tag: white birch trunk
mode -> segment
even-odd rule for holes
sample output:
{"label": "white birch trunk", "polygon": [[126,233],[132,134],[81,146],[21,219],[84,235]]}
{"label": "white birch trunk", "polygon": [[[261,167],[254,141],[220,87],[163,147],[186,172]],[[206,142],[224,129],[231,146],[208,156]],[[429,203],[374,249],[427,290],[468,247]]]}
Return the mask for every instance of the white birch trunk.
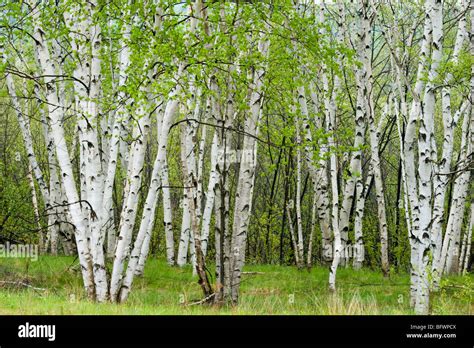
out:
{"label": "white birch trunk", "polygon": [[138,206],[139,192],[141,185],[142,174],[143,170],[147,136],[150,128],[149,117],[148,113],[143,113],[142,107],[139,107],[139,126],[135,127],[134,135],[137,139],[132,146],[132,152],[130,160],[129,170],[127,174],[129,188],[127,197],[125,198],[120,220],[119,235],[116,248],[110,287],[110,296],[112,301],[116,301],[119,294],[123,269],[126,258],[128,255],[132,237],[133,230],[135,223]]}
{"label": "white birch trunk", "polygon": [[[219,181],[219,174],[217,169],[218,151],[218,136],[216,131],[213,137],[211,148],[211,170],[206,197],[206,200],[204,208],[202,223],[201,237],[202,239],[202,250],[205,257],[207,253],[208,242],[211,223],[212,214],[214,205],[215,193],[215,188]],[[216,211],[216,215],[220,212]]]}
{"label": "white birch trunk", "polygon": [[289,201],[291,202],[287,205],[286,209],[288,220],[290,234],[293,250],[293,251],[295,258],[295,262],[297,266],[299,266],[301,262],[300,258],[300,254],[298,249],[298,245],[297,236],[295,232],[293,221],[291,214],[291,206],[294,206],[293,201]]}
{"label": "white birch trunk", "polygon": [[[38,62],[44,77],[46,99],[48,103],[48,108],[51,127],[58,163],[61,171],[61,175],[68,201],[70,214],[76,229],[75,235],[84,283],[85,289],[90,297],[94,297],[94,277],[91,256],[86,238],[87,232],[85,227],[83,214],[75,185],[72,167],[66,144],[62,122],[62,112],[57,106],[61,104],[58,98],[56,86],[52,76],[55,76],[55,69],[53,60],[51,58],[47,44],[44,39],[44,32],[40,25],[40,11],[33,11],[32,14],[34,29],[33,37],[34,39]],[[27,2],[32,9],[36,4],[31,0]]]}
{"label": "white birch trunk", "polygon": [[376,129],[375,122],[373,118],[373,107],[369,107],[369,125],[371,149],[371,166],[373,171],[376,193],[379,228],[381,245],[381,259],[382,271],[386,277],[389,272],[388,251],[388,230],[386,218],[386,213],[384,192],[382,175],[379,154],[379,135]]}
{"label": "white birch trunk", "polygon": [[[424,75],[426,71],[427,59],[431,41],[431,22],[430,13],[433,1],[429,0],[425,6],[425,17],[423,33],[423,38],[421,43],[420,55],[414,89],[410,88],[407,76],[404,75],[400,61],[400,55],[390,46],[391,57],[396,61],[397,81],[400,98],[402,102],[402,116],[405,115],[405,97],[401,83],[402,79],[412,94],[412,102],[410,112],[407,112],[408,118],[406,131],[403,145],[400,150],[403,163],[406,189],[405,194],[408,198],[409,209],[408,210],[410,219],[407,224],[410,228],[409,231],[411,254],[410,259],[411,267],[410,304],[414,307],[416,302],[419,273],[418,260],[418,250],[417,239],[419,236],[419,221],[420,209],[416,176],[415,165],[415,135],[421,107],[420,96],[425,84],[424,79]],[[387,43],[393,42],[384,30],[383,35],[385,36]]]}
{"label": "white birch trunk", "polygon": [[461,257],[461,266],[462,264],[461,272],[464,276],[468,271],[468,269],[470,258],[472,257],[471,253],[471,249],[472,235],[474,228],[474,204],[471,200],[471,209],[469,223],[466,233],[466,242],[465,249],[463,253],[463,257]]}
{"label": "white birch trunk", "polygon": [[419,166],[418,170],[419,174],[419,198],[420,208],[419,225],[420,229],[416,239],[417,249],[417,265],[419,273],[415,305],[415,312],[418,314],[428,314],[429,310],[429,301],[430,287],[428,273],[429,253],[431,238],[432,210],[431,202],[432,198],[433,162],[436,160],[433,146],[434,128],[435,97],[433,89],[433,81],[437,75],[437,69],[441,59],[442,49],[442,5],[435,1],[428,10],[428,14],[431,18],[433,47],[431,60],[431,66],[423,100],[423,107],[420,119],[420,123],[418,143],[419,161]]}
{"label": "white birch trunk", "polygon": [[[459,238],[462,222],[464,216],[466,195],[467,195],[470,176],[470,171],[466,170],[459,175],[454,181],[451,208],[450,210],[443,242],[439,267],[439,272],[446,272],[450,273],[457,272],[457,260],[459,244]],[[470,117],[472,117],[472,105],[470,115],[467,112],[464,116],[462,127],[461,154],[460,158],[461,160],[460,166],[463,166],[468,152],[469,130]]]}
{"label": "white birch trunk", "polygon": [[38,202],[35,185],[32,173],[31,163],[28,163],[28,170],[27,177],[30,188],[32,205],[33,207],[33,212],[36,225],[38,229],[39,245],[40,250],[43,250],[44,246],[44,235],[39,213],[39,207]]}
{"label": "white birch trunk", "polygon": [[[146,262],[150,249],[152,233],[154,226],[155,219],[151,218],[146,230],[146,233],[142,243],[138,258],[138,263],[137,263],[134,275],[137,276],[143,276]],[[158,203],[158,199],[157,199],[151,209],[155,210]],[[134,250],[132,253],[131,257],[135,256],[138,252]],[[141,242],[138,240],[135,241],[137,245]],[[130,278],[130,273],[128,275]],[[130,280],[128,281],[131,284]]]}
{"label": "white birch trunk", "polygon": [[[336,291],[336,274],[340,259],[342,250],[342,245],[341,236],[339,228],[339,195],[337,175],[337,161],[335,151],[334,133],[335,129],[335,98],[334,93],[330,100],[326,101],[326,120],[328,127],[329,136],[328,139],[328,144],[331,150],[330,159],[330,177],[332,197],[332,207],[331,211],[332,225],[334,235],[333,252],[333,258],[330,270],[329,283],[329,287],[330,291]],[[327,87],[327,78],[325,84]]]}
{"label": "white birch trunk", "polygon": [[368,177],[365,186],[363,183],[362,175],[357,178],[356,187],[356,202],[354,224],[354,237],[355,241],[354,246],[353,268],[357,270],[361,269],[365,258],[365,250],[363,236],[363,221],[365,209],[365,205],[366,195],[367,191],[372,179],[373,175],[371,172]]}
{"label": "white birch trunk", "polygon": [[[233,303],[237,303],[238,299],[242,269],[245,262],[245,256],[247,235],[252,207],[253,194],[256,166],[257,144],[256,139],[252,136],[257,136],[258,132],[258,125],[261,114],[261,105],[263,98],[263,86],[264,68],[257,68],[254,73],[254,80],[249,102],[250,109],[248,118],[245,123],[244,130],[248,135],[244,139],[242,147],[242,154],[241,158],[234,213],[231,254],[231,295]],[[269,49],[269,42],[262,38],[258,42],[258,50],[263,57],[266,57]]]}
{"label": "white birch trunk", "polygon": [[308,239],[308,243],[306,259],[306,265],[309,270],[312,267],[313,249],[314,231],[316,227],[317,209],[317,196],[315,192],[313,195],[314,196],[313,201],[311,220],[311,226],[310,235]]}
{"label": "white birch trunk", "polygon": [[[331,218],[334,237],[332,254],[333,256],[329,277],[329,290],[332,292],[336,291],[336,273],[340,261],[342,250],[342,244],[341,235],[339,227],[339,191],[338,176],[337,159],[335,151],[336,145],[334,135],[336,128],[336,114],[337,108],[336,101],[336,97],[340,87],[340,79],[336,74],[334,77],[334,85],[331,94],[329,91],[329,83],[326,71],[327,67],[323,65],[323,88],[325,96],[325,111],[326,125],[328,133],[328,145],[330,153],[330,158],[329,173],[331,189]],[[340,37],[341,31],[339,30],[339,34],[335,36],[337,41],[341,42],[342,38]],[[321,17],[324,18],[324,4],[321,9]],[[338,30],[343,25],[341,21]],[[342,6],[338,6],[340,11]]]}
{"label": "white birch trunk", "polygon": [[[442,157],[437,169],[437,174],[434,178],[434,184],[435,196],[433,212],[432,238],[433,260],[432,273],[433,271],[433,286],[434,290],[438,290],[441,276],[443,271],[440,267],[442,254],[442,247],[443,241],[442,230],[445,213],[444,208],[449,176],[447,175],[451,170],[451,160],[453,152],[454,140],[454,130],[461,115],[468,106],[466,101],[453,117],[451,113],[451,87],[443,87],[442,92],[443,121],[444,135]],[[467,34],[466,23],[466,15],[462,15],[459,21],[452,59],[455,64],[457,63],[462,46]],[[449,84],[453,76],[448,72],[445,83]],[[465,3],[461,0],[461,9],[465,11]]]}
{"label": "white birch trunk", "polygon": [[[153,167],[149,189],[145,202],[139,230],[134,247],[136,251],[141,250],[142,245],[147,229],[150,224],[150,220],[154,218],[158,192],[161,186],[161,181],[160,176],[165,162],[166,150],[171,126],[175,119],[178,109],[179,104],[177,97],[181,91],[181,85],[177,83],[170,93],[169,98],[163,118],[159,140],[158,150]],[[130,247],[131,237],[127,232],[127,243],[123,243],[124,238],[118,240],[116,258],[112,275],[111,286],[111,297],[112,301],[118,301],[122,302],[126,300],[130,291],[133,279],[139,258],[134,255],[130,258],[125,279],[125,283],[122,284],[122,275],[125,259],[125,248]],[[179,82],[181,76],[183,71],[183,64],[180,64],[176,77],[176,81]]]}
{"label": "white birch trunk", "polygon": [[[49,197],[48,226],[47,238],[44,251],[47,251],[49,244],[51,247],[51,251],[53,255],[57,247],[57,237],[59,233],[60,224],[59,220],[72,221],[68,215],[68,208],[63,206],[63,203],[67,202],[67,198],[64,197],[63,186],[58,175],[58,171],[54,145],[54,139],[52,138],[48,121],[43,109],[40,109],[42,127],[48,155],[49,175]],[[39,86],[35,85],[35,93],[39,99]]]}
{"label": "white birch trunk", "polygon": [[[50,208],[49,190],[41,169],[39,165],[34,151],[32,138],[29,121],[23,113],[20,103],[15,91],[14,81],[11,74],[6,74],[6,82],[8,93],[11,99],[12,105],[15,110],[17,117],[26,151],[29,164],[31,167],[43,198],[46,209]],[[5,59],[6,61],[6,54]]]}
{"label": "white birch trunk", "polygon": [[[314,157],[310,148],[306,148],[306,155],[308,167],[312,176],[314,176],[317,199],[317,209],[322,235],[322,260],[327,262],[331,261],[333,256],[332,247],[331,217],[330,210],[330,200],[328,188],[328,162],[325,157],[328,150],[327,145],[324,140],[319,142],[319,158],[316,166],[313,170],[313,165],[310,164],[310,160]],[[316,127],[319,128],[323,128],[323,123],[318,114],[319,112],[319,102],[313,82],[310,86],[311,93],[310,93],[315,115]],[[303,127],[307,129],[306,135],[306,139],[310,144],[312,141],[312,136],[310,130],[309,123],[303,125]]]}
{"label": "white birch trunk", "polygon": [[302,169],[301,146],[300,127],[297,117],[295,126],[296,130],[297,162],[297,184],[295,202],[296,200],[296,214],[297,236],[297,247],[296,251],[298,256],[297,268],[303,268],[304,264],[304,251],[303,234],[303,230],[301,208],[301,197],[302,175]]}
{"label": "white birch trunk", "polygon": [[[181,234],[178,249],[177,265],[180,267],[184,267],[187,263],[188,257],[188,253],[190,238],[190,232],[191,224],[190,220],[189,201],[186,190],[184,188],[183,190],[182,209],[183,213],[181,227]],[[184,146],[181,148],[184,149]]]}
{"label": "white birch trunk", "polygon": [[169,180],[168,165],[165,153],[164,160],[163,169],[161,177],[162,183],[162,195],[163,199],[164,219],[165,236],[166,244],[166,248],[167,262],[170,266],[175,264],[174,241],[173,224],[173,220],[171,200],[171,193],[169,185]]}

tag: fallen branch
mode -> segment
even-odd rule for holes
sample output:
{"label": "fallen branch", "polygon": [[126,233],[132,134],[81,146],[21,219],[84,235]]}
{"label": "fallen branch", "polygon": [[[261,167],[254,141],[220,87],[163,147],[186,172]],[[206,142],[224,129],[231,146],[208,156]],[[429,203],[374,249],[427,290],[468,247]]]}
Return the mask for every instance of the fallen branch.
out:
{"label": "fallen branch", "polygon": [[185,305],[187,306],[191,306],[200,305],[206,303],[211,299],[215,297],[216,294],[214,293],[210,295],[203,299],[199,301],[188,304]]}
{"label": "fallen branch", "polygon": [[466,286],[458,285],[446,285],[442,286],[442,289],[445,290],[450,289],[448,290],[457,289],[467,290],[471,292],[474,291],[474,290]]}
{"label": "fallen branch", "polygon": [[46,291],[46,289],[42,288],[35,287],[24,282],[18,281],[0,281],[0,285],[13,285],[18,287],[21,286],[30,288],[37,291]]}
{"label": "fallen branch", "polygon": [[354,285],[362,287],[363,286],[408,286],[408,284],[402,283],[394,283],[390,284],[378,283],[346,283],[344,282],[345,285]]}

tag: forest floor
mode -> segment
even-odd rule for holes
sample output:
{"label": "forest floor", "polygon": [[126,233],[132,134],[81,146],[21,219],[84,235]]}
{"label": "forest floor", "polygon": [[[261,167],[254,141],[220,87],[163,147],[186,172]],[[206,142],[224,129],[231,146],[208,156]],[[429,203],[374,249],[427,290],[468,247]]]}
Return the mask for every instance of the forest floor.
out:
{"label": "forest floor", "polygon": [[[389,278],[384,278],[381,273],[365,269],[360,271],[342,268],[337,271],[338,292],[334,295],[327,291],[328,268],[316,267],[311,270],[298,270],[294,267],[270,265],[247,265],[241,286],[241,301],[239,306],[218,308],[191,304],[203,297],[196,278],[192,276],[191,266],[183,269],[168,266],[165,261],[153,259],[148,261],[144,278],[136,278],[129,301],[121,305],[92,303],[85,298],[77,263],[72,257],[45,257],[34,262],[23,259],[2,259],[0,265],[0,314],[93,314],[116,315],[128,314],[139,315],[231,314],[308,314],[312,315],[389,314],[412,314],[409,304],[409,275],[393,273]],[[474,314],[474,275],[468,275],[463,277],[450,277],[443,280],[441,291],[433,295],[432,306],[432,313],[444,315],[455,314]]]}

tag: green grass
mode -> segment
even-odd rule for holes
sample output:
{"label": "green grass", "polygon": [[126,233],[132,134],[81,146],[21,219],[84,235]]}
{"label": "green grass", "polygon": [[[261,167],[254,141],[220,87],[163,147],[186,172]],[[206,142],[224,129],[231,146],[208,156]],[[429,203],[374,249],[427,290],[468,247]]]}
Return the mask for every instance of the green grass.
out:
{"label": "green grass", "polygon": [[[368,270],[355,271],[351,269],[339,268],[337,278],[338,294],[330,294],[327,289],[328,272],[326,268],[316,267],[309,271],[305,270],[299,271],[294,267],[269,265],[250,265],[246,267],[245,272],[259,272],[259,274],[244,274],[241,289],[241,300],[239,306],[219,308],[199,305],[188,306],[193,302],[202,298],[202,294],[190,267],[182,269],[168,266],[163,260],[149,259],[144,278],[136,278],[131,295],[127,303],[119,305],[93,303],[85,298],[80,276],[71,257],[45,257],[40,258],[37,262],[31,262],[21,259],[2,259],[0,265],[0,314],[102,314],[106,315],[123,314],[153,315],[158,314],[310,314],[324,315],[349,314],[414,314],[409,306],[409,277],[405,274],[392,274],[390,278],[384,278],[381,273]],[[441,291],[432,296],[432,314],[473,314],[473,275],[461,277],[451,277],[445,280]],[[30,285],[45,290],[36,290],[29,287],[16,287],[9,283],[21,280]]]}

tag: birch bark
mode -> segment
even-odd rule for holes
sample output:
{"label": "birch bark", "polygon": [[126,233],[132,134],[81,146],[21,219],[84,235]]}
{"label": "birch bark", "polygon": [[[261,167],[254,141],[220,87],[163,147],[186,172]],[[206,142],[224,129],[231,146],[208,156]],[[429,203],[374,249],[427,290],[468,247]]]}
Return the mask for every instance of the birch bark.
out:
{"label": "birch bark", "polygon": [[296,251],[298,255],[298,259],[297,266],[300,269],[304,267],[304,252],[303,229],[301,207],[301,201],[302,171],[301,145],[300,126],[298,118],[294,118],[296,119],[295,130],[296,128],[297,164],[297,184],[295,202],[296,200],[296,206],[297,240],[297,247]]}
{"label": "birch bark", "polygon": [[129,168],[127,176],[128,180],[128,195],[124,201],[119,228],[119,235],[116,248],[110,287],[110,296],[112,301],[116,301],[119,294],[121,283],[121,279],[125,261],[128,255],[128,250],[132,240],[132,235],[138,207],[139,191],[141,184],[145,153],[147,136],[150,128],[150,122],[148,113],[144,113],[141,105],[138,110],[139,118],[138,124],[135,128],[134,136],[137,139],[132,146],[132,151]]}
{"label": "birch bark", "polygon": [[[258,133],[258,125],[261,113],[261,105],[263,98],[263,79],[265,71],[262,67],[255,69],[254,76],[253,86],[249,102],[250,113],[245,123],[244,130],[248,135],[244,139],[241,158],[239,176],[237,187],[234,214],[231,254],[231,299],[233,303],[238,303],[241,276],[242,270],[245,260],[246,242],[249,222],[252,209],[252,203],[256,166],[257,144],[255,137]],[[269,46],[269,41],[261,37],[258,43],[258,50],[263,57],[267,57]]]}
{"label": "birch bark", "polygon": [[[336,104],[336,97],[340,87],[340,81],[339,76],[335,75],[334,77],[332,93],[329,90],[329,83],[326,71],[327,67],[323,65],[323,87],[325,98],[325,117],[328,134],[328,146],[330,149],[330,158],[329,173],[331,189],[331,216],[334,239],[332,252],[333,256],[329,277],[329,288],[333,293],[336,289],[336,274],[343,250],[341,234],[339,227],[339,191],[338,174],[337,159],[335,151],[336,145],[335,138],[337,105]],[[339,27],[336,39],[340,43],[342,39],[340,36],[342,31]],[[325,4],[321,9],[321,17],[324,18],[324,10]],[[339,11],[342,9],[342,5],[338,5]],[[341,20],[338,27],[343,25]]]}
{"label": "birch bark", "polygon": [[[33,11],[32,16],[34,28],[33,36],[36,50],[38,63],[44,76],[43,80],[46,86],[45,93],[48,104],[48,109],[50,122],[58,163],[60,167],[62,179],[68,201],[70,214],[76,229],[75,235],[78,252],[85,288],[89,296],[94,298],[94,278],[91,255],[87,241],[87,233],[82,210],[79,201],[79,197],[76,190],[73,172],[69,154],[67,149],[62,122],[62,114],[61,109],[57,107],[60,103],[58,96],[55,82],[52,76],[55,76],[55,68],[44,35],[44,31],[41,26],[40,11]],[[37,5],[31,0],[27,3],[32,9]]]}
{"label": "birch bark", "polygon": [[442,37],[443,33],[442,22],[442,3],[435,1],[429,9],[428,16],[430,16],[432,25],[432,49],[431,66],[429,71],[428,80],[423,100],[423,107],[421,111],[418,145],[419,159],[418,169],[419,175],[419,198],[420,208],[419,225],[420,229],[416,240],[417,248],[417,264],[419,275],[416,294],[415,311],[419,314],[428,314],[429,310],[429,299],[430,287],[428,273],[429,255],[431,236],[432,212],[431,202],[433,193],[432,189],[433,163],[436,159],[435,146],[431,145],[434,141],[434,118],[435,100],[433,80],[436,78],[438,66],[441,59],[442,51]]}
{"label": "birch bark", "polygon": [[118,301],[123,302],[128,298],[136,268],[139,261],[139,255],[147,229],[150,224],[150,220],[154,218],[156,203],[158,192],[161,186],[161,180],[160,176],[165,162],[166,148],[168,144],[169,132],[177,114],[179,104],[177,97],[181,91],[181,86],[178,82],[182,76],[184,65],[180,63],[176,77],[176,85],[170,93],[164,114],[159,139],[158,151],[153,166],[148,193],[145,202],[139,230],[128,265],[125,280],[122,284],[122,274],[126,255],[124,249],[129,247],[131,235],[127,232],[127,243],[120,244],[124,239],[119,239],[116,250],[120,252],[120,258],[117,257],[119,255],[116,251],[116,261],[115,259],[111,283],[111,297],[113,301]]}
{"label": "birch bark", "polygon": [[[328,150],[325,140],[319,140],[318,144],[319,148],[319,158],[313,174],[316,185],[315,187],[317,198],[317,209],[322,235],[322,259],[327,262],[331,261],[333,256],[332,247],[330,200],[328,188],[328,162],[326,158]],[[310,84],[311,98],[315,114],[315,124],[318,129],[322,129],[324,126],[320,116],[319,115],[319,102],[313,82]],[[311,174],[313,171],[312,167],[309,163],[309,160],[312,159],[312,152],[311,154],[307,148],[306,154],[308,166]],[[312,138],[308,124],[303,125],[307,129],[306,136],[306,140],[310,143],[312,142]]]}

